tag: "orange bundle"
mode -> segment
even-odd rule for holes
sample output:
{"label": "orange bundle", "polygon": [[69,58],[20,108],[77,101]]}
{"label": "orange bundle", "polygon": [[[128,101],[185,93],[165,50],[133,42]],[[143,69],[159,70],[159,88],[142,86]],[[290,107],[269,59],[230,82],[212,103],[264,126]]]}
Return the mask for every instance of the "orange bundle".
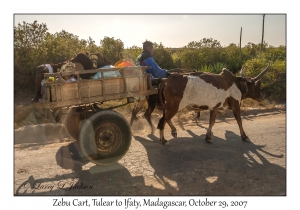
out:
{"label": "orange bundle", "polygon": [[120,68],[128,66],[136,66],[134,62],[130,59],[122,59],[118,61],[117,61],[114,66],[116,67],[114,68]]}

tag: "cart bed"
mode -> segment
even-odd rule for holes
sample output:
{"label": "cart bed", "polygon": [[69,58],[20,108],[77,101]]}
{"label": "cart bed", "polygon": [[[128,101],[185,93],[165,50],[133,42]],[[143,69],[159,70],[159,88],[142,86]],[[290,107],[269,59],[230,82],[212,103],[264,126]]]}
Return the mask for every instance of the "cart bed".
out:
{"label": "cart bed", "polygon": [[[45,78],[45,82],[42,88],[42,98],[40,101],[45,108],[52,108],[67,107],[84,104],[100,102],[111,100],[150,95],[157,94],[157,89],[152,86],[151,83],[150,75],[145,73],[145,69],[150,67],[134,66],[131,67],[99,69],[66,72],[50,73],[44,74]],[[98,79],[81,79],[79,75],[86,74],[97,73],[101,77]],[[65,78],[72,75],[75,77],[77,81],[67,81]],[[48,77],[54,77],[55,81],[50,81]],[[110,74],[118,72],[118,74]]]}

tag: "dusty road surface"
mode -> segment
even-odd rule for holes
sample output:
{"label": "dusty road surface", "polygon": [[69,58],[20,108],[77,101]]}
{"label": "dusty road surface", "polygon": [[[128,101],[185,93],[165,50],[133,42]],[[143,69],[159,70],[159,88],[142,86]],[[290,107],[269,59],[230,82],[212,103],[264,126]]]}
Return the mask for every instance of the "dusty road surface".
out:
{"label": "dusty road surface", "polygon": [[[170,141],[164,146],[158,141],[159,133],[157,129],[154,135],[149,135],[151,129],[144,118],[134,123],[132,130],[133,136],[130,148],[126,155],[117,163],[107,166],[97,166],[92,163],[82,160],[83,170],[77,175],[70,169],[64,169],[58,165],[56,157],[58,151],[64,151],[63,155],[67,155],[66,145],[77,146],[74,142],[66,133],[62,124],[45,124],[33,126],[25,126],[15,130],[14,159],[14,195],[128,195],[192,195],[196,196],[223,195],[286,195],[286,111],[277,111],[244,116],[243,121],[244,130],[252,142],[245,142],[240,138],[239,131],[236,121],[232,118],[219,118],[213,128],[213,143],[206,143],[204,139],[208,122],[208,116],[201,116],[198,125],[192,120],[186,120],[181,123],[174,123],[178,132],[178,138],[174,139],[170,134],[170,128],[166,126],[165,138]],[[157,123],[157,116],[153,116],[153,121]],[[68,160],[66,156],[65,163],[69,164]]]}

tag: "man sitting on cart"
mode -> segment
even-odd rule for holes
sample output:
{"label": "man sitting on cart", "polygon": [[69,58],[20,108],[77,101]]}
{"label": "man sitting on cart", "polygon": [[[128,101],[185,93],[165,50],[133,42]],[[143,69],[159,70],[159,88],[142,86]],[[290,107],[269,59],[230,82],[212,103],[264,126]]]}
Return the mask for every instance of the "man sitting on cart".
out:
{"label": "man sitting on cart", "polygon": [[146,69],[146,73],[151,74],[152,76],[151,78],[154,84],[155,84],[155,79],[153,78],[167,78],[170,74],[167,70],[163,69],[161,69],[157,63],[155,61],[153,57],[152,57],[154,53],[153,44],[151,41],[145,41],[143,44],[143,50],[139,56],[138,55],[137,62],[136,60],[137,65],[146,66],[150,66],[153,68]]}
{"label": "man sitting on cart", "polygon": [[[143,44],[143,50],[136,60],[136,64],[138,65],[145,66],[149,66],[152,68],[146,69],[146,73],[151,74],[152,85],[157,85],[159,84],[159,80],[156,80],[162,78],[167,78],[170,74],[167,70],[163,69],[161,69],[157,63],[155,61],[153,57],[154,51],[152,42],[146,40]],[[145,103],[147,101],[146,97],[142,96],[144,97],[139,97],[139,101],[136,107],[137,107],[141,108]]]}

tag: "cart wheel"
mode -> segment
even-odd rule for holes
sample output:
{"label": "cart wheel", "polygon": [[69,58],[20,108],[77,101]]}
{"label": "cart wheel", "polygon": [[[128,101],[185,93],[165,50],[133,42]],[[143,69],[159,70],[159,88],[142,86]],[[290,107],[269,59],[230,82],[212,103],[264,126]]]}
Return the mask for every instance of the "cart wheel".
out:
{"label": "cart wheel", "polygon": [[64,117],[63,121],[63,125],[64,123],[66,129],[70,136],[76,140],[80,139],[79,138],[80,127],[85,117],[83,113],[81,113],[82,109],[78,107],[73,107],[69,109]]}
{"label": "cart wheel", "polygon": [[123,116],[116,112],[111,110],[103,110],[105,111],[100,111],[94,114],[86,120],[82,125],[79,136],[79,141],[82,152],[90,161],[96,164],[101,165],[105,165],[113,163],[121,159],[125,155],[129,148],[131,143],[132,134],[131,133],[130,127],[127,121]]}

